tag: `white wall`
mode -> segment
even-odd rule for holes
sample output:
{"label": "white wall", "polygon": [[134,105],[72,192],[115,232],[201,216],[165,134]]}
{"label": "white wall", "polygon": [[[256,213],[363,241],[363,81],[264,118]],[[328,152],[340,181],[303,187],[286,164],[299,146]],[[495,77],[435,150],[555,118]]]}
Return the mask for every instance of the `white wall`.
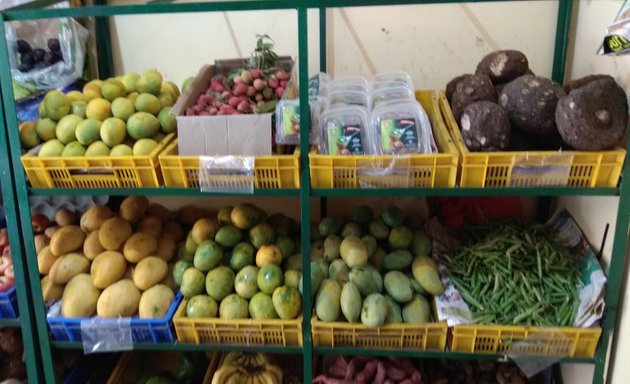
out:
{"label": "white wall", "polygon": [[[524,2],[378,7],[337,9],[328,11],[328,38],[329,73],[336,75],[372,75],[376,72],[403,69],[412,75],[416,88],[437,89],[458,74],[474,71],[477,62],[485,54],[496,49],[515,48],[525,51],[535,74],[551,76],[557,1],[532,1]],[[200,67],[217,59],[245,56],[253,49],[256,33],[268,33],[275,39],[277,53],[297,56],[297,17],[295,11],[267,11],[263,12],[237,12],[206,14],[127,16],[116,17],[112,23],[116,70],[118,74],[130,71],[138,72],[155,67],[164,73],[165,77],[180,84],[186,78],[196,74]],[[611,74],[628,91],[630,87],[630,57],[601,57],[595,55],[603,36],[605,26],[614,18],[624,0],[580,0],[577,10],[576,27],[568,76],[573,79],[595,72]],[[606,222],[613,228],[617,207],[617,198],[561,198],[559,204],[570,209],[592,242],[598,247]],[[612,380],[616,384],[630,383],[630,371],[624,369],[623,356],[630,354],[630,304],[625,304],[618,335],[616,369]],[[309,12],[309,73],[318,70],[318,54],[317,13]],[[564,365],[565,383],[591,383],[592,365]],[[612,238],[603,253],[608,259]],[[298,208],[297,199],[288,205]],[[213,207],[224,202],[212,200]],[[313,207],[313,214],[317,218],[318,208]],[[348,206],[340,202],[339,209]],[[129,3],[121,0],[112,3]]]}

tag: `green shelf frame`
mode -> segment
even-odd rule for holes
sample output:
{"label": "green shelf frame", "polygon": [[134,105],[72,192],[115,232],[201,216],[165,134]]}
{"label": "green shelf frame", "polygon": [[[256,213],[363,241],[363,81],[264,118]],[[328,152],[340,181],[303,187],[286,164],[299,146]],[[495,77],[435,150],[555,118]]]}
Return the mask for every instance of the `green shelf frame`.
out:
{"label": "green shelf frame", "polygon": [[[32,311],[31,301],[32,293],[27,274],[27,266],[24,262],[25,256],[19,219],[18,197],[20,192],[15,189],[12,164],[12,160],[9,154],[7,136],[8,126],[6,122],[3,103],[0,104],[0,185],[2,192],[7,228],[11,249],[15,279],[16,292],[19,315],[19,319],[0,319],[0,327],[20,328],[23,342],[27,376],[28,381],[36,383],[42,382],[41,359],[40,350],[38,345],[39,333],[35,331],[34,323],[38,322]],[[0,99],[3,99],[4,92],[1,92]],[[1,35],[4,36],[4,30]]]}
{"label": "green shelf frame", "polygon": [[15,328],[21,328],[21,324],[20,319],[0,319],[0,328],[4,327]]}
{"label": "green shelf frame", "polygon": [[[10,156],[0,155],[0,172],[13,180],[12,200],[14,207],[14,238],[23,239],[21,250],[24,254],[23,273],[29,284],[21,288],[22,296],[28,315],[20,324],[29,327],[31,336],[38,344],[31,347],[33,354],[37,355],[37,383],[54,383],[52,356],[55,349],[82,349],[81,343],[54,341],[50,339],[45,316],[31,226],[28,196],[120,195],[169,196],[196,196],[221,197],[225,196],[286,197],[300,198],[301,223],[311,222],[311,197],[320,197],[324,213],[328,197],[439,196],[528,196],[541,197],[542,206],[550,197],[573,196],[618,196],[619,200],[606,298],[607,310],[602,324],[603,334],[595,357],[591,359],[564,358],[561,363],[595,364],[594,384],[606,383],[606,366],[613,334],[617,320],[621,281],[625,265],[625,254],[628,244],[627,236],[630,219],[630,178],[623,178],[619,188],[570,188],[548,187],[525,188],[345,189],[311,189],[310,182],[308,152],[308,133],[309,121],[307,88],[301,86],[300,99],[303,133],[301,140],[300,173],[301,189],[255,190],[253,194],[235,193],[202,193],[196,189],[164,188],[41,189],[29,188],[20,160],[21,150],[10,78],[6,40],[0,39],[0,75],[6,124],[0,137],[0,151]],[[299,80],[302,85],[307,83],[309,52],[316,52],[308,47],[308,11],[319,10],[319,68],[324,72],[327,66],[326,33],[327,12],[328,8],[404,5],[472,3],[478,2],[499,3],[507,0],[464,1],[460,0],[224,0],[189,3],[178,3],[168,0],[129,5],[107,5],[107,0],[94,0],[94,6],[71,9],[44,9],[60,0],[39,0],[0,12],[3,21],[66,17],[94,17],[100,78],[113,75],[109,17],[116,15],[176,14],[200,12],[268,10],[294,10],[297,15]],[[304,300],[303,347],[198,345],[192,344],[143,344],[134,346],[134,350],[175,350],[188,351],[243,350],[302,354],[304,363],[304,382],[310,382],[314,375],[312,363],[314,354],[339,354],[439,358],[463,360],[506,360],[506,356],[498,355],[402,350],[386,350],[355,348],[328,348],[312,347],[310,316],[312,305],[311,300]],[[561,84],[564,80],[573,7],[571,0],[557,0],[558,14],[556,25],[552,78]],[[309,271],[310,225],[302,225],[303,270]],[[310,274],[305,272],[304,297],[310,297]],[[0,23],[0,34],[4,34],[4,24]]]}

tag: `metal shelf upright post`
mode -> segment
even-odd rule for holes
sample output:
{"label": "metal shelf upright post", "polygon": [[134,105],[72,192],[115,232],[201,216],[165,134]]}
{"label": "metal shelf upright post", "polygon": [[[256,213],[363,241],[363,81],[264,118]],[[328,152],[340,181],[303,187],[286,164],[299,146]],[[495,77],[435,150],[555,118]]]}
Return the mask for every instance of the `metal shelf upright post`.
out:
{"label": "metal shelf upright post", "polygon": [[27,273],[26,257],[24,253],[23,240],[20,229],[18,201],[16,197],[18,193],[15,188],[13,172],[11,165],[12,159],[9,155],[7,136],[8,126],[5,122],[4,108],[0,102],[0,187],[3,201],[15,276],[15,281],[19,318],[14,320],[0,320],[0,327],[20,327],[23,343],[28,381],[38,383],[42,377],[40,351],[38,344],[40,337],[33,323],[35,319],[32,309],[31,299],[32,294]]}

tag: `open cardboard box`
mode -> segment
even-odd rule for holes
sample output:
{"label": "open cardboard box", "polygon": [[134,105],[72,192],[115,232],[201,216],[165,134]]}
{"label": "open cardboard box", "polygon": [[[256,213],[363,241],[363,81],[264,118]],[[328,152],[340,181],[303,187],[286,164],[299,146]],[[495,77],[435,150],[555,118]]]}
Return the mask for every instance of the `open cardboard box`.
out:
{"label": "open cardboard box", "polygon": [[[228,72],[234,69],[247,67],[247,58],[216,61],[214,65],[206,65],[201,69],[193,82],[181,96],[172,108],[172,113],[176,116],[178,127],[179,155],[188,156],[197,156],[201,155],[212,156],[233,155],[256,156],[272,155],[272,119],[273,113],[240,115],[208,116],[185,116],[186,108],[196,103],[199,96],[206,91],[211,79],[215,74]],[[278,58],[277,66],[286,71],[290,71],[294,61],[287,56]]]}

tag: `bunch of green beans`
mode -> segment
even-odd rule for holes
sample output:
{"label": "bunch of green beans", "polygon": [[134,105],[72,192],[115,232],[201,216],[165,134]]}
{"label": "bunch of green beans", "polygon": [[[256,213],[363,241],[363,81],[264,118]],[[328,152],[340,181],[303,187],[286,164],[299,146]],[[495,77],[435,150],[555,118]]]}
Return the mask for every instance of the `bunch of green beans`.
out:
{"label": "bunch of green beans", "polygon": [[545,326],[573,326],[579,302],[576,288],[581,283],[577,260],[570,255],[568,251],[555,241],[545,226],[538,224],[512,224],[497,227],[481,240],[451,251],[444,256],[443,260],[449,271],[451,280],[469,306],[473,314],[473,322],[480,324],[503,324]]}

